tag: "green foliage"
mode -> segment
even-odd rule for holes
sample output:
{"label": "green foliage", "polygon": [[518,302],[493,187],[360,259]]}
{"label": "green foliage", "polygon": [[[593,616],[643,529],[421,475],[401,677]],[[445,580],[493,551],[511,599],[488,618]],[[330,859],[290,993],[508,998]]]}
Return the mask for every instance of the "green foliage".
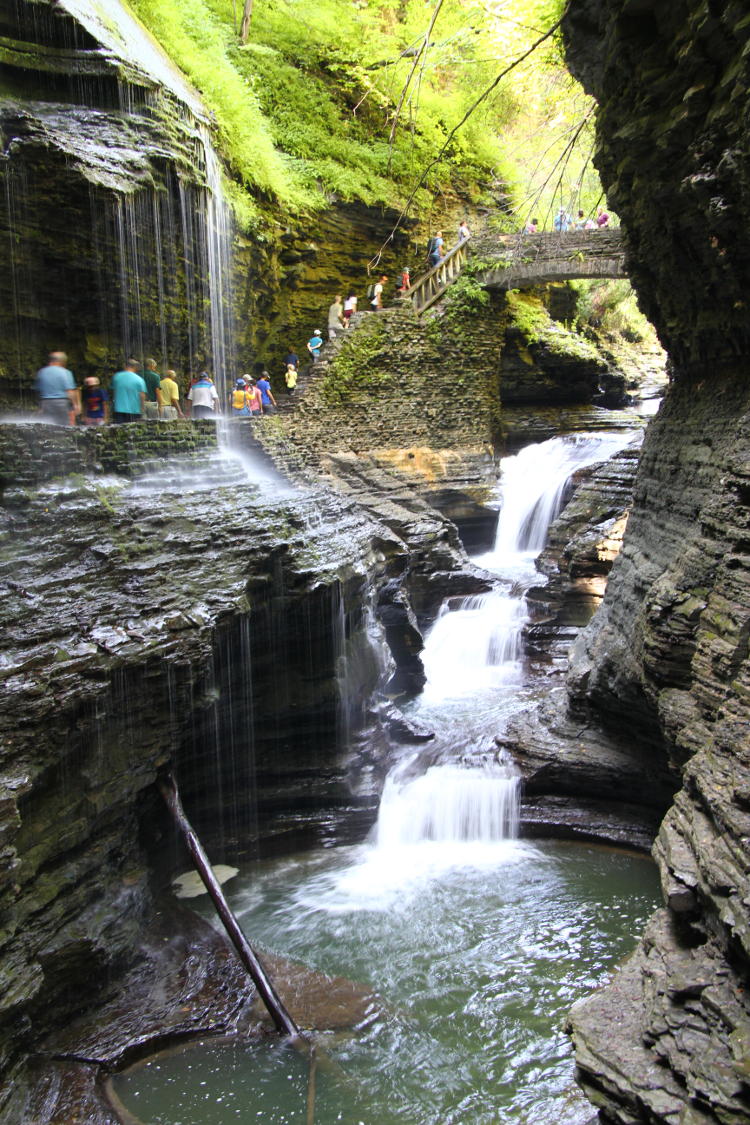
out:
{"label": "green foliage", "polygon": [[612,337],[620,336],[630,343],[656,343],[656,334],[654,328],[638,307],[636,295],[628,280],[613,280],[604,282],[580,281],[570,283],[578,292],[577,311],[578,324],[584,327],[592,327]]}
{"label": "green foliage", "polygon": [[[348,337],[333,363],[323,377],[322,394],[323,401],[332,406],[339,406],[351,399],[352,394],[359,392],[379,393],[396,383],[397,377],[389,358],[389,342],[385,321],[379,316],[372,315]],[[382,356],[383,363],[378,362]]]}
{"label": "green foliage", "polygon": [[510,322],[524,335],[527,345],[537,345],[559,355],[577,359],[581,361],[596,360],[600,358],[596,347],[578,333],[570,330],[552,319],[540,298],[530,293],[519,291],[509,291],[506,296]]}
{"label": "green foliage", "polygon": [[448,290],[444,315],[440,319],[448,322],[448,326],[455,330],[468,318],[484,314],[489,304],[490,298],[487,289],[477,281],[467,268]]}
{"label": "green foliage", "polygon": [[266,200],[293,213],[324,207],[335,199],[400,207],[481,93],[491,90],[450,140],[444,158],[430,171],[412,207],[429,222],[429,208],[446,193],[486,203],[489,189],[510,184],[511,205],[500,218],[503,229],[514,230],[535,210],[543,223],[555,204],[595,206],[601,194],[596,176],[588,172],[578,150],[590,148],[590,127],[583,129],[576,154],[566,152],[580,115],[592,107],[562,66],[559,38],[552,39],[509,77],[492,86],[498,74],[560,16],[561,0],[505,0],[504,5],[488,5],[480,0],[444,0],[425,51],[425,37],[433,6],[419,0],[255,0],[248,43],[240,45],[236,24],[242,9],[241,0],[129,0],[136,12],[196,87],[216,120],[220,144],[236,184],[229,192],[242,227],[253,226]]}

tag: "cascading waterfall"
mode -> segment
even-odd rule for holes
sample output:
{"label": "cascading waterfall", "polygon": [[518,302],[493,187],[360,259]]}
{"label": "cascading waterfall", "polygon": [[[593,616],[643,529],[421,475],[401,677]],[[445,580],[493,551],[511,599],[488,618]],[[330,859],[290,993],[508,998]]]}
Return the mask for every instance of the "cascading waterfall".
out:
{"label": "cascading waterfall", "polygon": [[520,672],[521,632],[526,619],[524,598],[509,596],[502,588],[485,594],[461,599],[459,609],[444,606],[429,635],[423,655],[423,662],[427,679],[422,699],[429,702],[469,695],[484,687],[517,682]]}
{"label": "cascading waterfall", "polygon": [[519,780],[510,768],[496,761],[477,767],[465,768],[457,764],[435,765],[419,776],[402,783],[394,773],[387,780],[381,800],[377,829],[377,847],[388,850],[425,841],[440,843],[490,843],[513,838],[517,835],[519,796]]}
{"label": "cascading waterfall", "polygon": [[500,480],[501,506],[494,550],[475,559],[478,564],[492,570],[514,584],[446,606],[428,635],[423,660],[428,679],[423,699],[428,702],[445,697],[454,698],[487,686],[519,681],[522,630],[527,618],[522,591],[539,578],[534,569],[534,557],[543,549],[550,524],[560,510],[567,482],[575,471],[607,459],[629,442],[630,434],[604,433],[558,437],[526,447],[517,455],[503,459]]}
{"label": "cascading waterfall", "polygon": [[[494,551],[475,561],[496,572],[503,584],[486,594],[446,603],[427,638],[423,658],[428,683],[414,708],[419,716],[427,719],[438,729],[439,751],[423,775],[406,779],[403,765],[398,765],[387,778],[380,806],[377,835],[379,849],[425,841],[449,843],[498,840],[514,836],[517,824],[518,781],[510,765],[487,754],[480,731],[488,719],[497,726],[503,707],[515,709],[522,678],[522,631],[527,619],[524,589],[537,579],[532,560],[544,546],[550,523],[560,511],[566,484],[574,471],[607,458],[630,441],[630,435],[604,433],[557,438],[530,447],[503,461],[500,480],[501,510]],[[459,700],[464,704],[459,727],[454,717],[446,721],[445,702],[453,713]],[[463,764],[454,761],[459,746]],[[444,764],[434,764],[436,756],[445,758]]]}
{"label": "cascading waterfall", "polygon": [[520,555],[532,558],[544,548],[549,527],[560,511],[567,482],[575,471],[606,460],[628,444],[632,435],[619,433],[565,435],[527,446],[517,454],[502,460],[500,479],[500,513],[493,552],[475,560],[481,565],[500,570],[517,566]]}
{"label": "cascading waterfall", "polygon": [[[174,368],[180,377],[206,369],[213,375],[225,404],[228,381],[235,372],[231,275],[232,218],[223,194],[221,166],[212,144],[207,111],[179,71],[120,0],[60,0],[53,13],[33,11],[39,5],[17,5],[10,25],[19,41],[51,50],[55,64],[37,67],[35,97],[8,135],[12,138],[1,158],[0,236],[8,261],[3,319],[6,337],[13,341],[11,314],[19,327],[16,345],[20,402],[28,398],[28,372],[39,362],[40,322],[46,327],[42,338],[70,353],[77,376],[91,372],[107,379],[129,354],[140,360],[153,355],[159,369]],[[56,187],[54,215],[49,214],[49,183]],[[78,71],[73,55],[86,51],[86,66]],[[89,36],[102,48],[90,50]],[[44,229],[44,241],[34,234]],[[142,134],[148,141],[133,143]]]}

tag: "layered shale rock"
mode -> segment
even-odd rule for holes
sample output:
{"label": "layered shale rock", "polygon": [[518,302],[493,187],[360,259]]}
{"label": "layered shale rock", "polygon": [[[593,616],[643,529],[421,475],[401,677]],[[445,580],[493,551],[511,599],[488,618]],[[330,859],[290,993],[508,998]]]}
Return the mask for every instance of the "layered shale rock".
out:
{"label": "layered shale rock", "polygon": [[[422,641],[410,600],[410,574],[420,605],[436,600],[435,575],[460,582],[464,559],[453,528],[424,505],[404,507],[394,497],[372,516],[362,503],[317,483],[295,490],[258,468],[254,484],[239,461],[211,452],[211,427],[140,425],[93,434],[31,425],[2,428],[2,654],[2,871],[0,895],[7,924],[2,934],[3,998],[0,1008],[0,1064],[6,1076],[29,1049],[71,1017],[102,1000],[115,976],[137,957],[142,927],[154,911],[150,877],[170,833],[155,785],[160,769],[175,767],[189,813],[203,830],[214,860],[332,837],[342,818],[362,833],[373,818],[379,786],[376,760],[353,781],[347,751],[350,733],[374,717],[363,710],[377,683],[401,671],[412,691]],[[368,639],[377,631],[391,643],[390,666]],[[34,464],[34,476],[11,481],[14,461]],[[180,445],[193,440],[189,458],[179,459]]]}
{"label": "layered shale rock", "polygon": [[573,702],[581,714],[592,708],[610,724],[628,732],[635,746],[649,744],[681,774],[682,787],[662,826],[655,851],[661,870],[666,906],[649,927],[633,959],[606,990],[575,1008],[571,1018],[581,1080],[608,1122],[740,1123],[750,1115],[748,1073],[750,1010],[745,992],[750,962],[748,931],[750,840],[747,793],[750,789],[750,476],[750,394],[747,377],[750,349],[746,300],[750,275],[750,197],[747,190],[749,21],[742,5],[683,0],[678,3],[576,0],[567,19],[568,57],[598,101],[599,163],[610,198],[627,231],[630,270],[644,307],[673,359],[673,386],[647,434],[623,550],[615,565],[602,608],[574,650],[571,679]]}

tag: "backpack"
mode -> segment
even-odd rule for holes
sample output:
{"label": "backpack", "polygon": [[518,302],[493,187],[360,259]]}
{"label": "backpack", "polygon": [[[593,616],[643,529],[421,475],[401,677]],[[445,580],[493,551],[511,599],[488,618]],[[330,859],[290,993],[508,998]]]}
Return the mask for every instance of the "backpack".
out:
{"label": "backpack", "polygon": [[375,298],[375,287],[376,283],[373,282],[369,287],[367,293],[367,299],[371,301]]}
{"label": "backpack", "polygon": [[426,253],[428,260],[435,250],[437,241],[436,237],[431,237],[428,242],[427,247]]}

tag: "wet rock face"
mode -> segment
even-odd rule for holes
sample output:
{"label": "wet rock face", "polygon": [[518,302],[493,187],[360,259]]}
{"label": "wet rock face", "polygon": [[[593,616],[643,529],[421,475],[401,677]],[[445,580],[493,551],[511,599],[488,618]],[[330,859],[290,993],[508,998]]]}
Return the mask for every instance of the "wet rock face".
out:
{"label": "wet rock face", "polygon": [[[146,423],[93,435],[43,426],[14,426],[0,436],[4,504],[0,508],[3,554],[0,569],[0,758],[4,780],[0,802],[0,900],[7,922],[0,940],[4,984],[0,1006],[0,1068],[3,1072],[69,1015],[98,1002],[109,981],[130,964],[153,906],[151,875],[175,862],[171,830],[154,784],[161,769],[175,768],[186,808],[215,860],[335,838],[341,821],[363,834],[372,821],[384,765],[376,757],[353,779],[347,749],[357,728],[378,720],[367,709],[372,691],[385,672],[403,674],[399,691],[413,691],[420,672],[421,635],[412,601],[426,620],[448,589],[459,593],[464,559],[454,529],[416,497],[376,497],[310,484],[295,491],[266,477],[253,485],[239,464],[204,445],[183,461],[165,443],[172,427]],[[140,455],[149,472],[115,477],[126,437],[131,470]],[[367,634],[394,641],[389,668]],[[211,435],[210,427],[174,426],[185,441]],[[11,481],[13,456],[35,468],[24,480]]]}
{"label": "wet rock face", "polygon": [[628,268],[644,311],[657,328],[678,371],[707,362],[731,361],[750,350],[750,329],[746,306],[750,267],[746,235],[750,220],[746,150],[750,81],[745,4],[735,2],[718,4],[708,0],[622,0],[612,5],[596,0],[577,0],[571,5],[565,24],[568,62],[599,102],[597,159],[611,204],[623,221],[629,249]]}
{"label": "wet rock face", "polygon": [[673,357],[674,382],[646,437],[623,549],[612,571],[602,608],[573,651],[570,687],[575,708],[588,708],[669,758],[683,784],[660,829],[655,851],[662,875],[666,909],[654,919],[631,962],[606,990],[575,1008],[571,1020],[582,1084],[609,1122],[745,1123],[750,1112],[747,1077],[750,1012],[745,990],[750,963],[747,904],[750,891],[749,743],[750,499],[750,393],[747,386],[748,322],[745,305],[749,267],[747,169],[747,75],[749,26],[745,6],[686,0],[675,4],[575,0],[567,22],[570,59],[599,102],[599,160],[609,197],[627,227],[631,272],[644,306]]}

